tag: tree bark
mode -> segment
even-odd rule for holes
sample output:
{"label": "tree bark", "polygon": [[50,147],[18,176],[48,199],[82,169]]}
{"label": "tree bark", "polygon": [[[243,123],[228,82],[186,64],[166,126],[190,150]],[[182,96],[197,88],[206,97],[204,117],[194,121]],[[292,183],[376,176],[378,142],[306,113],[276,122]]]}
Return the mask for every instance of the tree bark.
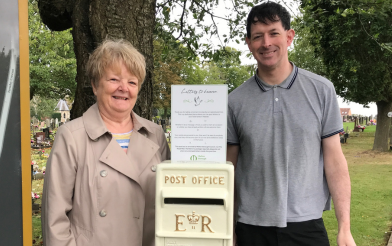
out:
{"label": "tree bark", "polygon": [[74,49],[77,62],[77,74],[76,78],[77,86],[74,103],[71,112],[71,120],[79,117],[95,102],[95,98],[92,89],[91,83],[88,79],[85,73],[86,69],[86,64],[91,53],[105,38],[125,39],[132,43],[146,58],[146,78],[138,96],[138,100],[134,108],[135,112],[144,118],[151,119],[151,111],[153,100],[153,90],[152,86],[153,72],[153,33],[155,22],[155,10],[156,0],[76,0],[72,1],[66,0],[39,0],[40,13],[43,21],[51,30],[64,30],[70,27],[66,24],[71,22],[72,26],[72,32],[74,43]]}
{"label": "tree bark", "polygon": [[380,102],[376,102],[377,106],[377,124],[374,142],[373,149],[373,150],[382,151],[387,151],[389,150],[388,139],[390,129],[391,121],[391,117],[390,119],[387,115],[389,111],[390,112],[392,108],[392,102],[378,101]]}

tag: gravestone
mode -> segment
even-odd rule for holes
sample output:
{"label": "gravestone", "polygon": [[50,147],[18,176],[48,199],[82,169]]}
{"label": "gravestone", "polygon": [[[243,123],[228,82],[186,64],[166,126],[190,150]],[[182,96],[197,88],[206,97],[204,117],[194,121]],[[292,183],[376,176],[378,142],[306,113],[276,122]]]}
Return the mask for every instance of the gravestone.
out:
{"label": "gravestone", "polygon": [[44,179],[44,174],[40,172],[37,173],[33,175],[34,180],[40,180]]}
{"label": "gravestone", "polygon": [[45,133],[43,132],[37,132],[35,136],[37,141],[37,145],[38,144],[44,143],[43,142],[45,138]]}
{"label": "gravestone", "polygon": [[45,123],[46,128],[50,127],[50,121],[51,120],[47,119],[46,118]]}
{"label": "gravestone", "polygon": [[49,127],[45,128],[44,127],[43,131],[45,135],[44,134],[45,138],[45,139],[49,139],[49,136],[50,132]]}
{"label": "gravestone", "polygon": [[58,118],[56,118],[55,121],[55,128],[58,128],[59,126]]}
{"label": "gravestone", "polygon": [[39,123],[38,118],[37,120],[34,116],[33,118],[33,126],[36,127],[40,124]]}

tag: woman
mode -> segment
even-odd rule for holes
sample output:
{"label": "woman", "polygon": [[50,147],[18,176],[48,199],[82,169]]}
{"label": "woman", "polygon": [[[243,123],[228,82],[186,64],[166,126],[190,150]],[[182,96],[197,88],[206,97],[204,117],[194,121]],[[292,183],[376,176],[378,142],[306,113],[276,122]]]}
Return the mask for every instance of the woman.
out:
{"label": "woman", "polygon": [[106,40],[90,56],[87,66],[87,72],[98,102],[92,106],[80,117],[59,128],[47,165],[43,196],[42,230],[45,245],[50,246],[74,245],[81,246],[126,246],[154,245],[155,213],[155,172],[157,164],[170,158],[170,151],[162,129],[157,125],[138,116],[132,111],[145,76],[145,59],[128,41],[116,41]]}

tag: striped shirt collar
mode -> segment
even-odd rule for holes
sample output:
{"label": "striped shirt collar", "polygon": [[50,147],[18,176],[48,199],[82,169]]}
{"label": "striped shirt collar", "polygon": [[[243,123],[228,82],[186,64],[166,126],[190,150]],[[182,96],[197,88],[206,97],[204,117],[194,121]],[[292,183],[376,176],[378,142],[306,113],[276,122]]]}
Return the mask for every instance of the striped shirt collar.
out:
{"label": "striped shirt collar", "polygon": [[[290,89],[291,88],[297,77],[298,73],[298,68],[293,64],[295,63],[289,62],[293,65],[293,69],[291,73],[283,82],[276,86],[283,88],[288,89]],[[266,83],[258,77],[258,70],[257,68],[254,77],[256,82],[262,91],[265,92],[273,88],[274,86]]]}

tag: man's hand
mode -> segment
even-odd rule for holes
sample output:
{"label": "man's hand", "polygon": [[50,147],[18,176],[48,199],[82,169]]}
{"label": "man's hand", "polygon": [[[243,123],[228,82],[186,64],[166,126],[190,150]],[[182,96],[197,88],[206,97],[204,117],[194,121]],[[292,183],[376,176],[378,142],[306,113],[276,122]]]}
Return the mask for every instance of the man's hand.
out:
{"label": "man's hand", "polygon": [[337,240],[337,245],[340,246],[356,246],[356,244],[354,240],[350,231],[342,231],[338,233]]}

